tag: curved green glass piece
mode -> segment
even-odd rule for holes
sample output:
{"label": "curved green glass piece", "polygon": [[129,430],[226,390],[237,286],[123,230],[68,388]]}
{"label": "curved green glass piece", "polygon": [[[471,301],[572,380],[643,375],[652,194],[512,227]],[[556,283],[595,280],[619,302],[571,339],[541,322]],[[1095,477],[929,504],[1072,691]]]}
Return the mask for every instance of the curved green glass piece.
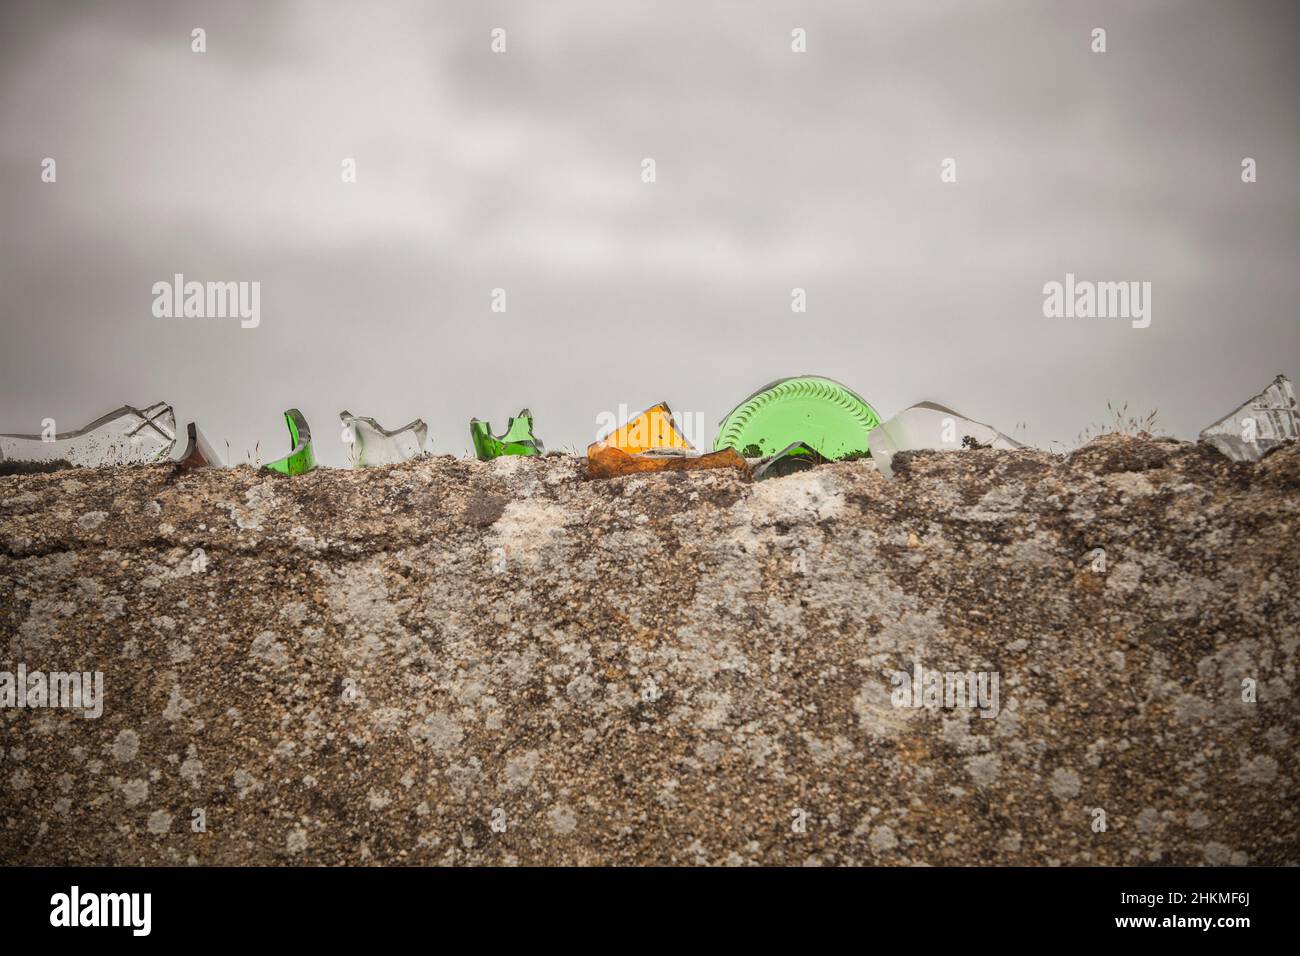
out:
{"label": "curved green glass piece", "polygon": [[773,382],[756,392],[731,411],[720,423],[715,449],[733,448],[747,457],[771,456],[801,441],[829,461],[868,453],[868,433],[880,423],[877,413],[866,401],[846,387],[832,380],[815,376],[798,376]]}
{"label": "curved green glass piece", "polygon": [[486,461],[506,455],[537,456],[544,454],[544,445],[533,435],[533,418],[531,412],[525,408],[516,416],[511,418],[504,434],[497,436],[491,435],[490,423],[473,418],[470,423],[470,429],[477,459]]}
{"label": "curved green glass piece", "polygon": [[299,410],[295,408],[284,412],[285,421],[290,433],[292,449],[286,457],[265,464],[262,468],[288,475],[296,475],[310,471],[316,467],[316,463],[312,446],[310,429],[306,420]]}

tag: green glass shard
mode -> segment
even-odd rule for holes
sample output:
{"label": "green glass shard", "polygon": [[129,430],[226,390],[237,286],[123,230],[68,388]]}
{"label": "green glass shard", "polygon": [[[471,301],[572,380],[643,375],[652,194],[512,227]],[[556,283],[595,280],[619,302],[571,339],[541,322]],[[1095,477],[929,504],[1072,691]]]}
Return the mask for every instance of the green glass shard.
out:
{"label": "green glass shard", "polygon": [[470,421],[470,429],[477,459],[486,461],[506,455],[537,456],[544,454],[544,445],[533,435],[533,418],[531,412],[525,408],[516,416],[511,418],[504,434],[495,437],[491,433],[490,423],[475,418]]}
{"label": "green glass shard", "polygon": [[755,481],[785,476],[810,469],[828,460],[806,443],[801,441],[793,443],[762,463],[752,471],[752,476]]}
{"label": "green glass shard", "polygon": [[289,475],[296,475],[310,471],[316,467],[316,463],[312,446],[310,429],[304,417],[298,409],[294,408],[283,413],[290,433],[292,449],[286,457],[267,463],[263,468]]}
{"label": "green glass shard", "polygon": [[753,394],[729,413],[720,424],[714,449],[733,448],[741,451],[748,457],[772,456],[797,443],[803,443],[826,459],[835,460],[868,453],[868,434],[880,421],[876,412],[866,401],[846,387],[832,380],[814,376],[798,376],[773,382]]}

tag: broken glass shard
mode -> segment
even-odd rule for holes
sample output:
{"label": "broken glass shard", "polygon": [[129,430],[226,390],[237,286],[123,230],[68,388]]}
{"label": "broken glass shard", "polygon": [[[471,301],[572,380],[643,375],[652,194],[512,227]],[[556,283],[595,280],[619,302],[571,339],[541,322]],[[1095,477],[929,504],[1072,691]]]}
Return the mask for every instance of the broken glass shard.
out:
{"label": "broken glass shard", "polygon": [[680,430],[667,403],[658,403],[588,447],[589,456],[593,449],[605,446],[613,447],[630,454],[643,454],[649,452],[691,452],[695,449]]}
{"label": "broken glass shard", "polygon": [[500,436],[492,436],[490,423],[476,419],[470,421],[470,429],[477,459],[486,461],[507,455],[528,456],[538,456],[544,454],[544,445],[533,435],[533,418],[531,412],[525,408],[517,416],[510,419],[505,433]]}
{"label": "broken glass shard", "polygon": [[307,421],[298,409],[294,408],[283,413],[289,431],[292,448],[289,454],[283,458],[268,463],[262,468],[288,475],[302,474],[315,468],[316,463],[311,442],[311,433]]}
{"label": "broken glass shard", "polygon": [[427,424],[419,418],[397,429],[390,431],[383,428],[373,418],[356,416],[345,410],[340,413],[340,418],[344,425],[343,436],[345,443],[352,446],[352,459],[356,468],[362,468],[399,463],[423,456],[426,452]]}
{"label": "broken glass shard", "polygon": [[917,450],[958,450],[970,448],[1016,449],[1026,447],[986,424],[973,421],[947,407],[929,402],[922,402],[905,410],[871,431],[869,438],[869,449],[879,471],[886,477],[892,477],[892,460],[898,452]]}
{"label": "broken glass shard", "polygon": [[829,379],[813,376],[801,376],[780,380],[764,387],[741,403],[721,421],[715,449],[734,448],[749,457],[764,457],[774,455],[794,443],[803,442],[830,461],[865,454],[868,449],[868,432],[879,424],[879,416],[866,401],[846,387]]}
{"label": "broken glass shard", "polygon": [[30,463],[49,463],[66,462],[70,465],[89,467],[112,465],[150,463],[170,459],[175,443],[175,417],[171,405],[160,402],[141,409],[127,405],[110,412],[78,430],[49,436],[14,434],[0,435],[0,460]]}
{"label": "broken glass shard", "polygon": [[182,473],[210,467],[225,468],[225,462],[220,454],[207,440],[194,422],[189,422],[187,426],[187,445],[181,457],[176,463],[177,470]]}
{"label": "broken glass shard", "polygon": [[819,464],[827,463],[827,459],[803,441],[793,443],[757,466],[753,471],[754,480],[760,480],[785,476],[810,469]]}
{"label": "broken glass shard", "polygon": [[744,459],[733,449],[728,448],[721,451],[703,455],[675,453],[647,453],[631,454],[611,445],[596,444],[588,448],[587,475],[588,479],[601,479],[639,473],[668,472],[720,469],[734,469],[747,476],[748,467]]}
{"label": "broken glass shard", "polygon": [[1300,438],[1300,417],[1292,384],[1285,376],[1279,374],[1268,387],[1231,413],[1200,432],[1198,437],[1235,461],[1257,461],[1270,450],[1285,441]]}

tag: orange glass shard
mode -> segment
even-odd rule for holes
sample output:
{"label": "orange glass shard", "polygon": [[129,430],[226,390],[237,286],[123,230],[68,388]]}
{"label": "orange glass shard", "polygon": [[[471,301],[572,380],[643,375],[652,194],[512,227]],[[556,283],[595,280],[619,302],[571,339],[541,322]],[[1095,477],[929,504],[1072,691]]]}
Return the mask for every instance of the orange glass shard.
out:
{"label": "orange glass shard", "polygon": [[689,471],[694,470],[725,469],[736,470],[747,478],[749,474],[746,462],[734,449],[728,448],[718,452],[701,455],[629,453],[617,447],[596,442],[588,448],[587,479],[602,479],[640,473]]}
{"label": "orange glass shard", "polygon": [[691,452],[694,448],[681,432],[674,419],[673,414],[666,402],[661,402],[645,411],[608,435],[588,447],[588,456],[601,447],[612,447],[632,455],[666,451]]}

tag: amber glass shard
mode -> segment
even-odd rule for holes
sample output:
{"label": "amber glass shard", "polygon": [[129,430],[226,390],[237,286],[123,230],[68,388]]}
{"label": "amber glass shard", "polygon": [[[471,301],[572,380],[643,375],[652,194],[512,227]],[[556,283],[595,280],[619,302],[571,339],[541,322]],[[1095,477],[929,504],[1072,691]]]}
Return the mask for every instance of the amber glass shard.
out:
{"label": "amber glass shard", "polygon": [[507,455],[528,456],[541,456],[545,450],[542,442],[533,435],[533,416],[526,407],[517,416],[510,419],[505,434],[493,437],[489,423],[475,418],[470,421],[470,429],[477,459],[486,461]]}
{"label": "amber glass shard", "polygon": [[802,442],[795,442],[755,467],[753,474],[755,481],[785,476],[810,469],[820,464],[826,463],[827,459],[806,443]]}
{"label": "amber glass shard", "polygon": [[187,445],[181,457],[176,463],[176,470],[182,473],[210,467],[222,468],[226,465],[219,452],[208,443],[202,432],[198,429],[196,423],[190,422],[187,426]]}
{"label": "amber glass shard", "polygon": [[601,446],[612,446],[630,454],[643,454],[648,452],[673,451],[689,452],[695,449],[681,432],[667,403],[659,403],[588,447],[588,453]]}
{"label": "amber glass shard", "polygon": [[289,430],[292,448],[289,454],[283,458],[266,464],[262,468],[288,475],[295,475],[307,472],[316,467],[309,426],[301,412],[295,408],[284,412],[286,424]]}
{"label": "amber glass shard", "polygon": [[732,448],[704,455],[660,454],[649,453],[631,454],[611,445],[596,445],[588,449],[587,474],[588,479],[601,479],[639,473],[668,472],[719,469],[732,469],[748,476],[748,468],[744,459]]}

